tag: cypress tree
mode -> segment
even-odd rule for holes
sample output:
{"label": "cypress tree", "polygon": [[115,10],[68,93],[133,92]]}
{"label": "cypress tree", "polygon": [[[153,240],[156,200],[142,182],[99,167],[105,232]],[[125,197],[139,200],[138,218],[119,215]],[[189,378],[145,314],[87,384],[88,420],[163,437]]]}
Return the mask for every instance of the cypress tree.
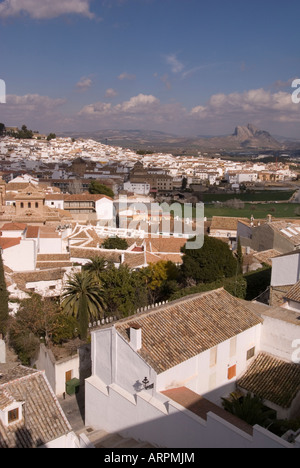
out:
{"label": "cypress tree", "polygon": [[9,295],[6,286],[4,270],[2,255],[0,255],[0,333],[4,335],[5,335],[7,329],[7,325],[9,317],[9,309],[8,305]]}

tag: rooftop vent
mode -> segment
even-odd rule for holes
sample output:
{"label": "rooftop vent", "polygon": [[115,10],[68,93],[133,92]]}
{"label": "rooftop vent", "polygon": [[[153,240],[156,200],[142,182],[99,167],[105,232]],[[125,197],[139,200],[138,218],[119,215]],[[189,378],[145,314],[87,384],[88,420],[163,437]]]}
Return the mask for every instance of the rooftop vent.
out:
{"label": "rooftop vent", "polygon": [[139,351],[142,347],[142,330],[140,325],[136,323],[132,323],[131,325],[130,323],[130,344],[132,348],[136,351]]}

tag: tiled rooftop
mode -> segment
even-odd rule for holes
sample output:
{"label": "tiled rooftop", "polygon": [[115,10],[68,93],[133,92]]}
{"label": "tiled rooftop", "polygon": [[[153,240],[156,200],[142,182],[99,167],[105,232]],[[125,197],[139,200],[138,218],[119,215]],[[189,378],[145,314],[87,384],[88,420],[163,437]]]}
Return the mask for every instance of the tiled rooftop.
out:
{"label": "tiled rooftop", "polygon": [[19,365],[10,366],[4,365],[0,365],[0,373],[4,372],[0,379],[0,402],[2,402],[2,406],[9,402],[24,402],[23,415],[23,419],[6,427],[0,420],[0,448],[32,448],[37,447],[56,439],[68,433],[72,430],[67,420],[62,411],[60,406],[47,381],[43,372],[34,371]]}
{"label": "tiled rooftop", "polygon": [[128,341],[128,331],[132,322],[137,323],[142,328],[142,349],[138,352],[144,360],[159,374],[241,333],[246,330],[262,323],[262,319],[248,308],[244,301],[240,301],[232,296],[223,289],[219,289],[205,293],[198,294],[181,299],[147,312],[136,315],[132,318],[121,320],[114,325],[117,331]]}
{"label": "tiled rooftop", "polygon": [[296,302],[300,302],[300,281],[298,281],[288,292],[285,297],[285,299]]}
{"label": "tiled rooftop", "polygon": [[242,377],[237,382],[239,387],[279,406],[283,408],[289,408],[297,395],[300,391],[300,364],[286,362],[265,353],[260,353]]}

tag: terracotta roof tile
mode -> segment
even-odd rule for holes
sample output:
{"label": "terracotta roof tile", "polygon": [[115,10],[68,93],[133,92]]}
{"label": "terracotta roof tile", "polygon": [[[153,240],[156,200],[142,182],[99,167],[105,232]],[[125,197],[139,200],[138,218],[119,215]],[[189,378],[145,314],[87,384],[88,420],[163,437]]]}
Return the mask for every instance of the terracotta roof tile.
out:
{"label": "terracotta roof tile", "polygon": [[4,250],[15,246],[20,244],[21,240],[21,238],[10,238],[0,237],[0,247]]}
{"label": "terracotta roof tile", "polygon": [[[6,402],[11,401],[24,402],[24,412],[25,418],[7,427],[0,420],[0,448],[32,448],[40,446],[56,439],[68,433],[72,430],[62,410],[47,381],[43,372],[39,372],[19,366],[16,367],[3,374],[0,380],[0,401],[6,398]],[[0,373],[3,368],[0,364]]]}
{"label": "terracotta roof tile", "polygon": [[297,395],[300,391],[300,364],[286,362],[265,353],[260,353],[242,377],[238,381],[238,386],[245,390],[255,394],[260,397],[276,404],[283,408],[289,408]]}
{"label": "terracotta roof tile", "polygon": [[207,420],[207,413],[212,412],[226,421],[250,435],[254,434],[253,433],[253,428],[249,425],[240,419],[226,411],[222,408],[218,406],[194,392],[189,389],[185,387],[182,387],[160,392],[169,398],[173,400],[185,408],[205,420]]}
{"label": "terracotta roof tile", "polygon": [[138,352],[144,360],[150,364],[157,373],[161,373],[207,350],[212,348],[246,330],[262,323],[262,319],[248,308],[245,303],[233,297],[223,289],[195,295],[184,298],[158,308],[135,316],[131,319],[124,319],[114,325],[117,331],[128,341],[127,331],[132,321],[139,324],[142,329],[142,349]]}
{"label": "terracotta roof tile", "polygon": [[285,297],[285,299],[290,300],[296,302],[300,302],[300,281],[298,281],[288,292]]}
{"label": "terracotta roof tile", "polygon": [[27,224],[19,223],[15,223],[11,222],[13,223],[7,223],[2,226],[1,231],[5,231],[9,230],[14,231],[25,230],[27,226]]}

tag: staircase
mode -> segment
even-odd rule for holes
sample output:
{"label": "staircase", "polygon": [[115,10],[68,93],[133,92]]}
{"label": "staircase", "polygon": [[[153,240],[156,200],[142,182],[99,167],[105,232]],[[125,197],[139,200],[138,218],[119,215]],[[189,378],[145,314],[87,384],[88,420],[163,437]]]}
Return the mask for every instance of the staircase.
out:
{"label": "staircase", "polygon": [[102,430],[94,430],[91,428],[86,428],[84,432],[85,434],[95,447],[96,448],[114,448],[118,449],[127,448],[133,448],[137,449],[142,448],[153,448],[153,446],[146,442],[139,442],[131,438],[125,438],[117,434],[110,434]]}

